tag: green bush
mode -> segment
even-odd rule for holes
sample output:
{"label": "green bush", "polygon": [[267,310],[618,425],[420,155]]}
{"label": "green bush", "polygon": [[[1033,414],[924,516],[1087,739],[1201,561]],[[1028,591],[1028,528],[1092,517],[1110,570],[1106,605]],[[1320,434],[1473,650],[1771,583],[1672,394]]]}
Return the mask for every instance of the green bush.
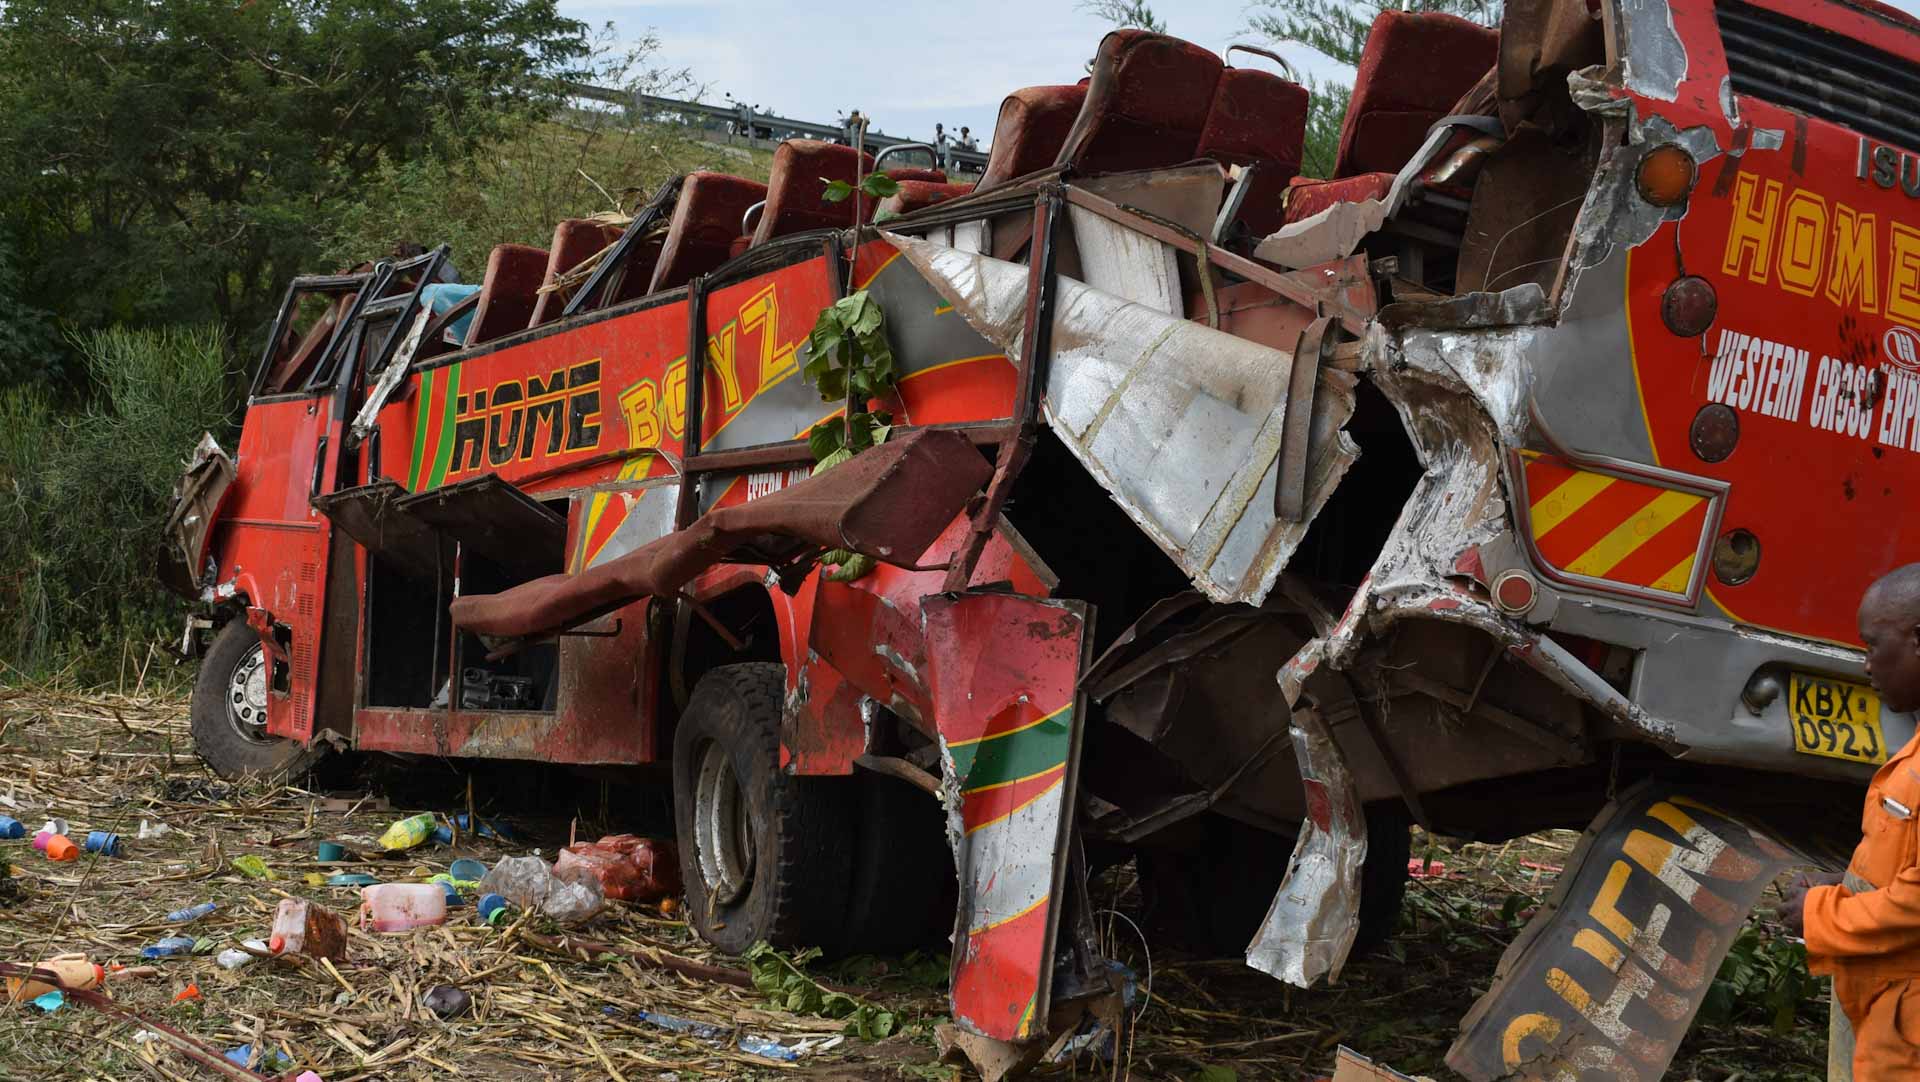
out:
{"label": "green bush", "polygon": [[188,453],[204,430],[228,439],[225,344],[216,328],[110,329],[75,338],[91,391],[84,405],[65,408],[31,386],[0,391],[0,658],[18,674],[38,676],[64,668],[83,681],[112,681],[126,653],[143,660],[152,644],[172,639],[183,607],[158,584],[153,570],[171,490]]}

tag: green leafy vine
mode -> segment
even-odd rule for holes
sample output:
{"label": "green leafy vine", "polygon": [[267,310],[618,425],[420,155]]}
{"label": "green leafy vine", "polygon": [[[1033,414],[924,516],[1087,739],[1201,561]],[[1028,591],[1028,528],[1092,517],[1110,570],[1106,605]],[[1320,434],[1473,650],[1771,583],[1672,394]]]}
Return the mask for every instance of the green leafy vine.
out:
{"label": "green leafy vine", "polygon": [[804,965],[820,956],[819,948],[807,948],[789,957],[762,941],[753,947],[745,955],[755,987],[776,1006],[794,1013],[811,1014],[845,1021],[847,1033],[869,1040],[883,1039],[895,1032],[896,1020],[892,1012],[876,1005],[824,987],[805,972]]}
{"label": "green leafy vine", "polygon": [[[815,476],[886,440],[892,425],[892,415],[884,410],[867,408],[872,400],[886,397],[897,384],[893,354],[885,334],[883,308],[864,290],[856,290],[821,312],[809,337],[810,354],[802,372],[828,404],[845,404],[845,415],[832,417],[810,429],[807,443],[816,463]],[[825,576],[831,581],[852,581],[869,573],[875,564],[871,556],[835,549],[822,557],[822,562],[835,567]]]}

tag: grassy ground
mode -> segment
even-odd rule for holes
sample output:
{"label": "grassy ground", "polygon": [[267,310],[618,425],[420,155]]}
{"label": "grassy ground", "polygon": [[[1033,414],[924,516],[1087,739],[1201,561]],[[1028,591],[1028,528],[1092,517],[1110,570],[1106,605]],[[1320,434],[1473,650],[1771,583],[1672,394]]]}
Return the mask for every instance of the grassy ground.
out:
{"label": "grassy ground", "polygon": [[[772,1009],[758,993],[611,957],[582,962],[545,949],[529,937],[550,927],[488,928],[462,907],[441,927],[393,935],[352,934],[348,960],[330,969],[285,959],[224,971],[209,954],[154,962],[154,975],[114,977],[108,987],[115,1002],[223,1050],[247,1043],[270,1047],[331,1082],[361,1079],[703,1078],[961,1079],[972,1073],[936,1062],[931,1028],[945,1017],[941,959],[853,959],[817,976],[853,985],[898,1018],[900,1033],[878,1042],[851,1037],[785,1065],[744,1054],[732,1043],[675,1034],[634,1020],[638,1007],[790,1042],[838,1036],[840,1022]],[[565,843],[568,819],[520,814],[511,819],[527,836],[513,846],[485,839],[342,867],[317,868],[313,844],[323,838],[370,844],[392,819],[417,810],[454,811],[466,799],[451,770],[415,770],[362,777],[346,811],[303,789],[239,790],[210,777],[189,752],[184,701],[171,697],[36,689],[0,691],[0,810],[35,826],[52,814],[70,819],[73,831],[112,829],[126,837],[127,855],[54,865],[22,842],[0,842],[0,863],[16,865],[18,893],[0,888],[0,959],[24,961],[79,950],[99,962],[140,965],[139,948],[171,933],[207,937],[215,949],[264,934],[281,897],[308,897],[347,915],[357,902],[351,889],[310,885],[307,874],[364,869],[387,881],[425,878],[461,855],[485,860]],[[1450,1077],[1440,1065],[1459,1018],[1485,987],[1499,955],[1572,846],[1572,834],[1446,851],[1420,844],[1447,871],[1410,882],[1402,932],[1384,951],[1351,964],[1336,987],[1293,991],[1231,960],[1199,959],[1142,944],[1129,925],[1107,918],[1112,952],[1152,984],[1120,1064],[1045,1067],[1045,1077],[1308,1080],[1330,1074],[1334,1048],[1343,1042],[1404,1071]],[[176,1053],[139,1038],[140,1027],[73,1004],[53,1014],[0,1005],[0,1079],[178,1079],[211,1077]],[[1771,1030],[1767,1010],[1736,1000],[1728,1022],[1696,1027],[1668,1077],[1716,1082],[1819,1079],[1824,1071],[1825,1007],[1803,1002],[1783,1037]],[[741,963],[712,955],[671,912],[618,903],[580,933],[628,951],[658,950],[724,967]],[[1138,893],[1125,866],[1095,883],[1095,903],[1138,919]],[[420,1004],[426,988],[454,983],[473,995],[472,1014],[443,1022]],[[164,923],[164,913],[211,899],[223,908],[185,929]],[[243,854],[262,857],[278,877],[264,882],[238,875],[232,862]],[[169,823],[172,834],[135,841],[141,819]],[[615,797],[612,808],[658,806]]]}

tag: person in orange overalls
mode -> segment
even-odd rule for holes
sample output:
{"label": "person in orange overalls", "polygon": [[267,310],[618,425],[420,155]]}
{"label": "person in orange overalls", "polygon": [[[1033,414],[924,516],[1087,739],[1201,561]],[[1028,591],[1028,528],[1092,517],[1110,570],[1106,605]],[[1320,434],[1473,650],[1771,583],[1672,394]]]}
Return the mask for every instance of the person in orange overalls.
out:
{"label": "person in orange overalls", "polygon": [[[1833,976],[1834,999],[1853,1029],[1852,1079],[1856,1082],[1920,1079],[1920,839],[1916,839],[1916,815],[1920,813],[1920,732],[1873,775],[1862,815],[1862,837],[1844,877],[1799,877],[1785,891],[1780,915],[1789,928],[1804,935],[1811,972]],[[1868,589],[1858,611],[1860,633],[1867,650],[1867,673],[1887,712],[1908,713],[1920,707],[1920,564],[1909,564],[1882,577]],[[1830,1077],[1844,1066],[1845,1029],[1834,1019]]]}

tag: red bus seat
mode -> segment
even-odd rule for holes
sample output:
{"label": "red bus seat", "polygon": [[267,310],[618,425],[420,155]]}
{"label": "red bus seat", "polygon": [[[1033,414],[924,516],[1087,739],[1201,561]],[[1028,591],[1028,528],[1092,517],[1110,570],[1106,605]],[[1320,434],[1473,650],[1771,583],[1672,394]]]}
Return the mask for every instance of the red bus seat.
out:
{"label": "red bus seat", "polygon": [[1241,205],[1239,220],[1258,236],[1270,233],[1285,223],[1287,191],[1301,164],[1309,105],[1309,91],[1295,83],[1260,69],[1227,67],[1220,76],[1195,155],[1227,164],[1254,167],[1250,188]]}
{"label": "red bus seat", "polygon": [[947,173],[937,168],[915,167],[900,167],[886,170],[886,175],[895,182],[915,181],[939,184],[945,184],[948,180]]}
{"label": "red bus seat", "polygon": [[1448,115],[1454,105],[1486,75],[1498,58],[1499,32],[1454,15],[1387,10],[1376,17],[1359,61],[1355,86],[1345,117],[1332,181],[1298,181],[1287,194],[1286,222],[1300,221],[1338,203],[1385,197],[1395,175],[1419,150],[1433,124]]}
{"label": "red bus seat", "polygon": [[876,211],[876,218],[884,215],[899,216],[970,193],[975,189],[973,183],[935,183],[913,180],[900,181],[900,191],[882,201]]}
{"label": "red bus seat", "polygon": [[767,189],[766,204],[751,242],[755,247],[775,238],[816,229],[847,228],[855,225],[856,206],[864,206],[870,214],[873,200],[851,198],[839,203],[828,203],[823,197],[825,184],[834,180],[855,183],[857,171],[864,174],[872,169],[872,156],[851,147],[821,141],[792,139],[782,142],[775,153]]}
{"label": "red bus seat", "polygon": [[1398,173],[1420,147],[1432,125],[1448,114],[1453,105],[1484,76],[1498,59],[1498,32],[1454,15],[1387,10],[1379,15],[1373,24],[1358,65],[1354,91],[1344,119],[1334,175],[1337,179],[1372,172]]}
{"label": "red bus seat", "polygon": [[[619,227],[584,219],[562,220],[556,227],[542,282],[542,288],[552,285],[559,277],[616,242],[621,232]],[[538,294],[528,326],[541,326],[560,317],[572,290],[554,290]]]}
{"label": "red bus seat", "polygon": [[544,278],[548,261],[548,252],[528,245],[502,244],[494,247],[489,256],[466,345],[475,345],[528,328],[536,303],[537,291]]}
{"label": "red bus seat", "polygon": [[1054,162],[1087,174],[1156,168],[1193,160],[1225,66],[1219,57],[1198,45],[1135,28],[1111,31],[1103,38],[1095,59],[1085,101]]}
{"label": "red bus seat", "polygon": [[673,210],[661,252],[651,280],[650,293],[675,288],[720,266],[730,258],[730,245],[740,231],[743,216],[751,206],[769,197],[767,186],[745,178],[713,172],[694,172],[685,178]]}
{"label": "red bus seat", "polygon": [[1003,99],[991,141],[988,160],[976,189],[984,191],[1020,177],[1049,168],[1053,165],[1086,99],[1087,85],[1033,86],[1019,90]]}

